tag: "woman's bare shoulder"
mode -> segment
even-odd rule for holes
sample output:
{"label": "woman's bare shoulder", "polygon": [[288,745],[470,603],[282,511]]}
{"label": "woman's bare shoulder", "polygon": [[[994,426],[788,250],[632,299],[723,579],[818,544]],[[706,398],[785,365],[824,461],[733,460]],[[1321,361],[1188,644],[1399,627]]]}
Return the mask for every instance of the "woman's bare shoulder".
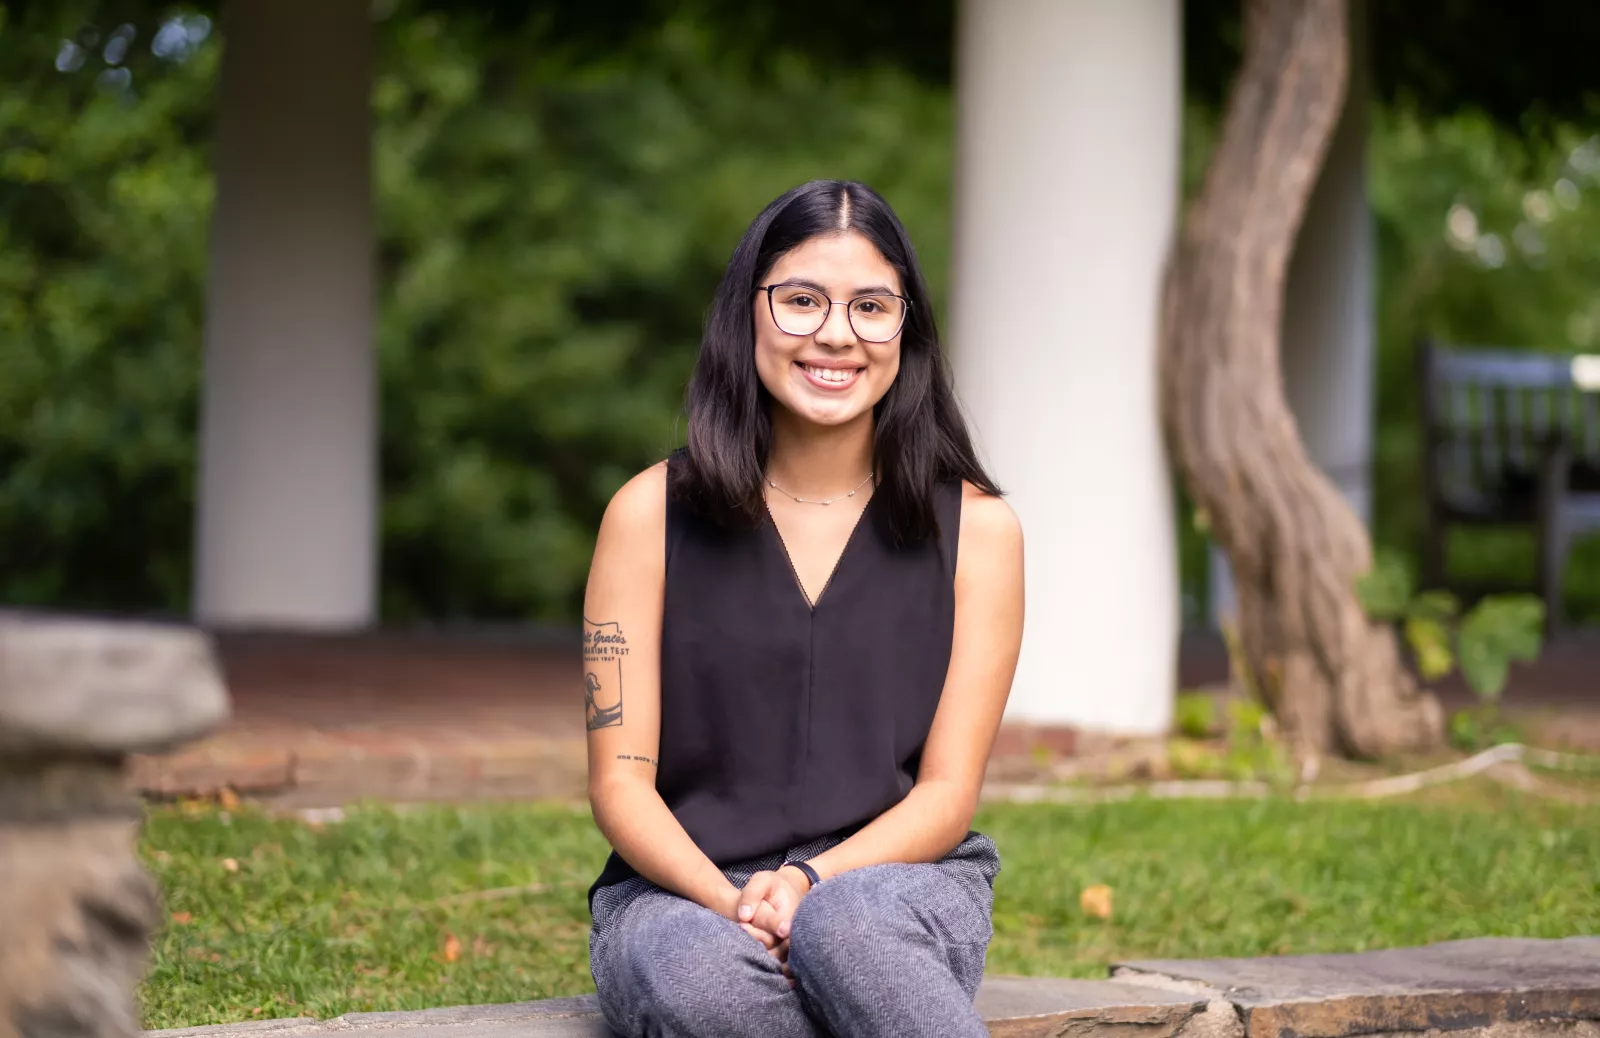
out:
{"label": "woman's bare shoulder", "polygon": [[667,463],[663,460],[636,474],[615,492],[607,506],[601,525],[600,538],[602,543],[617,542],[628,545],[638,542],[658,542],[665,528]]}
{"label": "woman's bare shoulder", "polygon": [[972,548],[982,554],[994,552],[1005,553],[1016,549],[1022,543],[1022,530],[1020,522],[1013,509],[1003,498],[989,493],[963,479],[962,486],[963,493],[960,528],[963,556]]}

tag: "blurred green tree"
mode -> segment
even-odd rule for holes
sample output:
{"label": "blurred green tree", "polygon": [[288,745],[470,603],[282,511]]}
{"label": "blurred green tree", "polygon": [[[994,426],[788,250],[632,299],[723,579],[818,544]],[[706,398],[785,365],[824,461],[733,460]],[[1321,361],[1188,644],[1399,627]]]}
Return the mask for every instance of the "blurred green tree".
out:
{"label": "blurred green tree", "polygon": [[[948,258],[951,125],[948,54],[953,2],[890,2],[860,26],[870,52],[732,0],[602,0],[582,5],[398,1],[377,6],[378,65],[373,93],[382,290],[381,329],[384,617],[573,618],[594,528],[609,491],[679,440],[679,404],[705,306],[736,237],[759,207],[786,187],[813,176],[856,176],[882,189],[909,224],[941,298]],[[176,11],[150,0],[0,0],[0,367],[0,602],[181,613],[188,603],[196,412],[211,176],[208,149],[220,40],[202,31],[207,2]],[[1396,5],[1376,5],[1381,102],[1372,145],[1373,194],[1382,250],[1376,541],[1411,552],[1418,530],[1411,342],[1424,333],[1515,345],[1580,348],[1600,339],[1600,208],[1577,63],[1534,63],[1520,45],[1462,72],[1456,40],[1480,38],[1459,3],[1422,25],[1394,24]],[[1184,165],[1191,183],[1205,167],[1218,97],[1238,47],[1232,0],[1186,3],[1189,103]],[[1532,574],[1532,544],[1515,535],[1467,537],[1457,555],[1482,577]],[[1581,545],[1571,570],[1569,609],[1600,616],[1600,543]],[[1184,526],[1185,583],[1196,600],[1203,585],[1204,537]],[[1496,39],[1538,30],[1558,8],[1524,3]],[[1478,236],[1466,246],[1448,236],[1456,205],[1473,212]],[[1590,14],[1569,11],[1574,27],[1551,46],[1582,49]],[[1508,122],[1542,92],[1536,134]],[[155,54],[151,44],[177,17],[186,39]],[[123,21],[137,30],[120,55],[106,51]],[[1451,106],[1479,95],[1488,114]]]}
{"label": "blurred green tree", "polygon": [[5,7],[0,6],[0,76],[9,85],[0,101],[0,543],[0,601],[131,610],[178,610],[187,599],[205,242],[212,182],[205,145],[218,48],[198,47],[188,61],[163,61],[143,46],[118,45],[110,32],[63,41],[7,24]]}
{"label": "blurred green tree", "polygon": [[631,55],[573,64],[525,37],[466,32],[438,13],[388,19],[385,54],[375,88],[377,171],[385,294],[380,342],[383,377],[384,601],[386,616],[574,616],[600,511],[619,483],[681,442],[681,399],[706,306],[737,237],[763,204],[797,182],[825,175],[872,182],[901,210],[937,282],[947,266],[950,123],[949,98],[891,67],[827,73],[800,55],[778,55],[757,74],[731,75],[706,28],[689,19],[671,21]]}
{"label": "blurred green tree", "polygon": [[[949,96],[890,66],[826,72],[800,54],[775,53],[756,74],[717,52],[713,35],[693,19],[670,20],[622,55],[574,57],[530,27],[507,36],[489,21],[398,9],[381,21],[374,99],[376,189],[380,229],[384,617],[393,620],[454,617],[568,619],[576,615],[594,529],[611,491],[678,442],[680,403],[706,303],[746,222],[782,189],[815,176],[855,177],[872,183],[899,207],[937,284],[947,266],[950,124]],[[68,41],[3,29],[8,80],[27,84],[0,104],[0,366],[0,539],[8,548],[0,601],[139,611],[181,611],[187,601],[206,225],[212,190],[205,145],[220,42],[210,36],[168,61],[147,52],[107,64],[99,32]]]}

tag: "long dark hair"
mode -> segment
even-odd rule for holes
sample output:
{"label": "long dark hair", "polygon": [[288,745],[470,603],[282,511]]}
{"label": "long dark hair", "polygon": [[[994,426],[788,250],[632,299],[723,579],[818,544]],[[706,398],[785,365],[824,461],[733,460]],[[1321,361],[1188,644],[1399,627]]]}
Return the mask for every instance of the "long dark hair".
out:
{"label": "long dark hair", "polygon": [[852,230],[865,236],[897,272],[911,307],[902,333],[900,367],[895,380],[875,408],[875,461],[887,530],[896,544],[915,543],[937,532],[933,493],[940,482],[961,477],[994,496],[1002,492],[980,465],[955,398],[949,368],[938,341],[931,300],[908,235],[889,204],[871,188],[853,181],[816,180],[792,189],[767,206],[750,225],[733,252],[708,314],[697,361],[686,391],[687,443],[670,465],[669,494],[724,526],[750,528],[764,517],[764,474],[772,442],[771,397],[759,379],[754,357],[754,291],[782,255],[815,236]]}

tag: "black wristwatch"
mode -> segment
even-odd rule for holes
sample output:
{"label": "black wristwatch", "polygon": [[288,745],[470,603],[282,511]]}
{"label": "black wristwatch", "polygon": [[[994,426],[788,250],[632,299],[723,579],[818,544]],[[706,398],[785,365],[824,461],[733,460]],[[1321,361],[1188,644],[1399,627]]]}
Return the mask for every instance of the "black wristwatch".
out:
{"label": "black wristwatch", "polygon": [[780,867],[793,867],[806,876],[812,889],[821,883],[821,878],[813,867],[807,861],[787,861]]}

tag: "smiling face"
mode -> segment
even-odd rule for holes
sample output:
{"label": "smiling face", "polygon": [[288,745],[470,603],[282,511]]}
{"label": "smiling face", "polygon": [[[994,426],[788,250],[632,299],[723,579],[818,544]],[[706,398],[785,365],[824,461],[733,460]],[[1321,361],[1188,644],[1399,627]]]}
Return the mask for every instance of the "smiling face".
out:
{"label": "smiling face", "polygon": [[[804,423],[835,426],[864,418],[887,392],[899,371],[902,330],[887,342],[875,343],[859,338],[846,311],[851,300],[874,293],[904,295],[899,275],[869,240],[853,230],[810,238],[779,258],[762,284],[793,286],[777,292],[780,313],[786,300],[794,313],[827,306],[829,298],[837,303],[817,331],[804,335],[788,334],[777,325],[765,291],[754,293],[755,365],[762,383],[780,407]],[[883,317],[875,314],[873,303],[863,303],[856,324],[871,335],[868,324]]]}

